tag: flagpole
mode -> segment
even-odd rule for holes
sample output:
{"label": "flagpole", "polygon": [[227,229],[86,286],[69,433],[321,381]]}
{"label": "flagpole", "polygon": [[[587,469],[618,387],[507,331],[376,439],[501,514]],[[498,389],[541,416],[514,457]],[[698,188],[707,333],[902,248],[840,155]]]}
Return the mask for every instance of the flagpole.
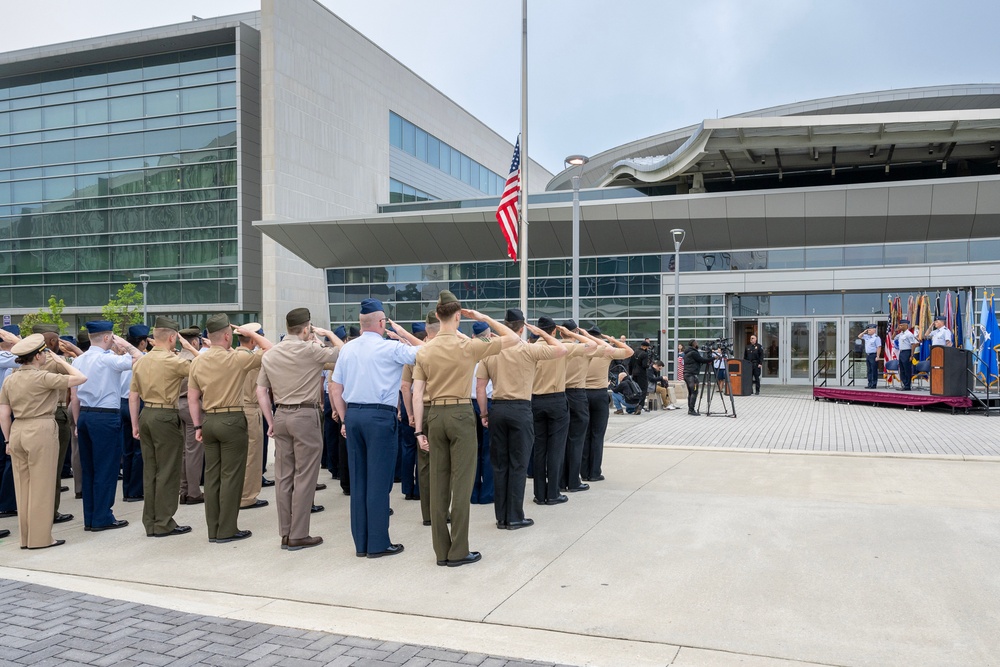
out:
{"label": "flagpole", "polygon": [[522,0],[522,61],[521,84],[521,166],[520,208],[520,228],[518,236],[517,256],[520,263],[519,270],[519,306],[524,315],[528,317],[528,181],[529,164],[530,160],[528,156],[528,129],[527,46],[527,0]]}

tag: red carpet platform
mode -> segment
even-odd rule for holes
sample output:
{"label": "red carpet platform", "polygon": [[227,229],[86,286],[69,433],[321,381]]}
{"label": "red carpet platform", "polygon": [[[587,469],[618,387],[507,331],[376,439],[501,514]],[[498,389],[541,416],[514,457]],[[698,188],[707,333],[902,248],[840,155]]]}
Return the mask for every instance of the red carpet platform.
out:
{"label": "red carpet platform", "polygon": [[928,406],[947,406],[953,410],[960,409],[965,410],[972,407],[972,400],[968,397],[957,397],[933,396],[924,391],[912,391],[904,392],[893,389],[856,389],[837,387],[813,387],[813,396],[815,400],[823,399],[871,404],[876,405],[898,405],[906,407],[922,408]]}

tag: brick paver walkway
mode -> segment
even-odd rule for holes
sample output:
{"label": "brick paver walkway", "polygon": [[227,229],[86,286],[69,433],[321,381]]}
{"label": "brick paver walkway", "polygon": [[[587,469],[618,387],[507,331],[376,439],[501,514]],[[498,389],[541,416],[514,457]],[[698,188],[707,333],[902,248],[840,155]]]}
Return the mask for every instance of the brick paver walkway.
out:
{"label": "brick paver walkway", "polygon": [[511,667],[553,665],[549,663],[526,662],[504,658],[274,626],[180,612],[10,580],[0,579],[2,610],[0,617],[0,666],[33,665],[37,667],[88,665],[103,667],[186,667],[192,665],[212,665],[220,667],[317,667],[322,665],[364,667]]}
{"label": "brick paver walkway", "polygon": [[[949,411],[933,410],[922,411],[813,400],[811,387],[764,387],[760,396],[735,397],[736,418],[689,416],[686,409],[629,415],[612,415],[607,440],[613,443],[640,445],[668,445],[688,447],[721,447],[760,450],[774,450],[963,456],[1000,456],[1000,416],[995,411],[988,417],[980,413],[952,415]],[[712,412],[722,412],[722,405],[717,394],[712,403]]]}

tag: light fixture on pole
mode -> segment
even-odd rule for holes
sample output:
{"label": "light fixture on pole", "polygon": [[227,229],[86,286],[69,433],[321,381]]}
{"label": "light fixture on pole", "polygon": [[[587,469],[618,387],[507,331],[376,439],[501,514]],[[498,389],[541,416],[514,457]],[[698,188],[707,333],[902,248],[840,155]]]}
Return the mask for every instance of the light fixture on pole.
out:
{"label": "light fixture on pole", "polygon": [[148,326],[148,300],[147,296],[148,292],[147,288],[150,277],[149,275],[144,273],[145,274],[140,274],[139,278],[143,287],[143,324]]}
{"label": "light fixture on pole", "polygon": [[[673,335],[674,368],[675,378],[677,370],[678,348],[680,344],[679,337],[679,256],[680,248],[686,236],[685,230],[681,229],[672,229],[671,234],[673,239],[675,251],[674,256],[674,290]],[[678,378],[680,381],[684,378]]]}
{"label": "light fixture on pole", "polygon": [[565,165],[575,167],[572,179],[573,196],[572,215],[572,262],[571,271],[572,281],[571,316],[579,325],[580,317],[579,309],[580,299],[580,204],[579,200],[580,180],[580,174],[583,166],[590,160],[584,155],[571,155],[564,159]]}

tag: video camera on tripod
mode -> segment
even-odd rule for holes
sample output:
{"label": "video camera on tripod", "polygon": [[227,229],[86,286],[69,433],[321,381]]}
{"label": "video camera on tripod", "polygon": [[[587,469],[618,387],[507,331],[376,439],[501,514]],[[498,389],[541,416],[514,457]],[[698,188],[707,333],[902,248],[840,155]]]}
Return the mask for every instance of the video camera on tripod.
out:
{"label": "video camera on tripod", "polygon": [[713,341],[707,343],[707,346],[710,351],[719,351],[726,357],[731,359],[734,355],[733,339],[725,338],[718,338]]}

